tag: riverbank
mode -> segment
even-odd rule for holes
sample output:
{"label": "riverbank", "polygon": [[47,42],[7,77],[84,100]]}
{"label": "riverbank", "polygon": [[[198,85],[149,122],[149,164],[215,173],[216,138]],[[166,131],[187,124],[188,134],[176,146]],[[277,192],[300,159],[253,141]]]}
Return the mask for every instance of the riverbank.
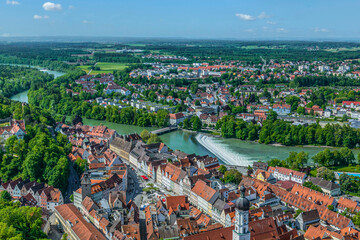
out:
{"label": "riverbank", "polygon": [[[268,161],[275,158],[280,159],[286,159],[289,155],[290,152],[297,152],[304,151],[308,153],[310,158],[326,148],[316,147],[283,146],[283,147],[267,145],[252,141],[245,141],[237,139],[228,139],[208,134],[199,133],[189,130],[178,130],[160,136],[163,142],[170,148],[174,150],[178,149],[188,154],[207,155],[214,157],[218,157],[221,163],[230,165],[245,166],[252,165],[252,162],[257,161]],[[99,120],[85,119],[83,121],[84,124],[93,126],[101,124],[115,130],[120,134],[128,134],[136,132],[140,134],[143,129],[150,131],[157,129],[157,128],[147,128],[131,125],[118,124]],[[207,137],[207,139],[201,139],[201,135]],[[354,151],[355,154],[360,151]]]}
{"label": "riverbank", "polygon": [[[239,141],[245,142],[258,144],[276,147],[288,147],[307,148],[319,148],[326,149],[324,148],[335,149],[340,149],[341,147],[328,146],[322,145],[299,145],[287,146],[283,144],[279,143],[273,143],[267,144],[261,143],[260,144],[258,140],[254,141],[237,139],[238,138],[225,138],[220,135],[213,134],[207,132],[211,132],[212,131],[204,132],[206,131],[201,131],[199,132],[191,130],[179,128],[179,130],[183,130],[181,131],[197,134],[201,134],[208,137],[220,138],[225,140],[226,139],[230,140]],[[351,150],[360,150],[360,148],[354,148]]]}

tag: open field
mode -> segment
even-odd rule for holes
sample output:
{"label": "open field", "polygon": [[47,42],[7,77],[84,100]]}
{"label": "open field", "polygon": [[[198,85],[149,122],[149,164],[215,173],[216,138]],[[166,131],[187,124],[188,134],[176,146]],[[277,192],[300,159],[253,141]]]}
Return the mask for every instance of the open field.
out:
{"label": "open field", "polygon": [[89,73],[92,75],[102,74],[105,73],[106,74],[107,73],[111,73],[114,71],[107,71],[97,70],[93,70]]}
{"label": "open field", "polygon": [[[105,73],[111,73],[116,70],[125,70],[128,65],[125,63],[116,63],[104,62],[100,62],[96,64],[97,65],[95,66],[100,68],[100,70],[92,70],[91,73],[93,75]],[[91,65],[85,65],[81,66],[78,66],[79,68],[83,70],[88,74],[90,70],[89,71],[89,67],[91,67]]]}
{"label": "open field", "polygon": [[274,49],[273,47],[263,46],[250,45],[248,46],[243,46],[239,48],[244,49],[249,49],[247,50],[256,49]]}
{"label": "open field", "polygon": [[104,62],[100,62],[96,64],[96,67],[100,67],[101,71],[106,71],[111,72],[115,70],[125,70],[128,65],[125,63],[112,63]]}
{"label": "open field", "polygon": [[84,71],[88,74],[89,70],[90,72],[89,67],[92,67],[89,65],[81,65],[83,66],[78,66],[78,68],[82,69]]}
{"label": "open field", "polygon": [[342,48],[330,49],[326,49],[326,51],[333,52],[348,51],[359,51],[360,49],[360,47],[356,47],[352,48]]}
{"label": "open field", "polygon": [[145,44],[127,44],[127,46],[136,47],[144,47],[147,45]]}

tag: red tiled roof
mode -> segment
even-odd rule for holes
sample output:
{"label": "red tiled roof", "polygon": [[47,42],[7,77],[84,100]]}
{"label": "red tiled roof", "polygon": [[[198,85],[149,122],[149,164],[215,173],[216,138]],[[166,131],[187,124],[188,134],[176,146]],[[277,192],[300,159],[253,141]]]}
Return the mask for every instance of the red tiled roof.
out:
{"label": "red tiled roof", "polygon": [[169,114],[170,119],[176,119],[174,120],[179,119],[180,119],[184,117],[184,114],[182,113],[177,113],[173,114]]}
{"label": "red tiled roof", "polygon": [[276,167],[275,170],[276,171],[284,175],[290,176],[289,175],[291,174],[296,177],[300,178],[304,178],[306,174],[304,173],[293,170],[286,168],[280,167]]}
{"label": "red tiled roof", "polygon": [[183,238],[183,240],[221,240],[232,240],[232,231],[234,230],[234,226],[230,226],[232,227],[223,228],[205,232],[199,234],[193,235],[188,236]]}
{"label": "red tiled roof", "polygon": [[358,203],[349,199],[347,199],[343,197],[341,197],[337,202],[337,208],[343,210],[348,209],[352,212],[356,212],[358,204]]}
{"label": "red tiled roof", "polygon": [[334,198],[330,196],[316,191],[306,187],[302,186],[298,184],[295,184],[292,189],[291,192],[292,193],[306,199],[319,205],[321,205],[327,207],[328,205],[332,205],[335,201],[335,199]]}
{"label": "red tiled roof", "polygon": [[166,199],[166,205],[167,209],[169,209],[171,208],[175,210],[180,206],[181,209],[185,209],[189,210],[190,207],[188,202],[186,201],[186,197],[184,196],[167,196]]}
{"label": "red tiled roof", "polygon": [[213,197],[216,192],[217,191],[207,185],[204,181],[200,180],[198,180],[193,188],[192,187],[192,192],[193,192],[197,195],[203,198],[204,200],[209,201]]}
{"label": "red tiled roof", "polygon": [[79,210],[72,204],[65,204],[55,207],[55,209],[65,221],[71,222],[72,227],[71,227],[75,234],[82,240],[106,240],[106,238],[102,235],[100,231],[96,229],[93,225],[85,220]]}
{"label": "red tiled roof", "polygon": [[293,193],[282,189],[274,185],[255,179],[251,179],[248,177],[244,176],[242,183],[244,180],[250,183],[259,191],[259,187],[264,189],[264,186],[272,192],[277,196],[284,202],[291,206],[294,206],[304,211],[308,211],[310,210],[317,209],[319,213],[321,220],[325,221],[329,224],[335,226],[340,229],[344,228],[350,225],[351,221],[350,219],[328,209],[323,205],[319,205],[314,202]]}

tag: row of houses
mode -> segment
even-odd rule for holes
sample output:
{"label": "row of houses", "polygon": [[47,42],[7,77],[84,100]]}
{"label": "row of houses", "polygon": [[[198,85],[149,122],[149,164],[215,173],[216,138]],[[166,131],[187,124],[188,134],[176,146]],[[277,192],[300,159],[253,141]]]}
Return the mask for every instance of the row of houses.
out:
{"label": "row of houses", "polygon": [[58,206],[64,203],[64,199],[60,190],[51,186],[47,186],[47,185],[43,183],[39,183],[36,181],[32,181],[28,179],[23,180],[22,178],[18,178],[18,179],[5,182],[0,185],[0,191],[7,191],[14,200],[18,200],[22,205],[27,206],[36,206],[48,210],[52,212],[56,206]]}
{"label": "row of houses", "polygon": [[[253,176],[257,179],[263,181],[273,184],[277,182],[285,186],[285,185],[293,187],[296,183],[301,185],[308,181],[317,186],[321,188],[324,193],[331,196],[337,196],[341,195],[340,185],[330,181],[325,180],[320,178],[312,177],[308,177],[305,173],[285,168],[281,167],[268,167],[266,163],[253,163],[253,167],[257,170]],[[261,164],[262,166],[258,165]]]}
{"label": "row of houses", "polygon": [[[242,183],[246,186],[251,186],[255,188],[259,196],[265,196],[271,194],[280,200],[284,204],[287,206],[304,211],[304,212],[316,209],[319,213],[320,218],[324,225],[329,225],[338,230],[342,229],[346,227],[354,227],[354,223],[350,219],[339,214],[331,210],[329,210],[327,206],[336,204],[336,202],[333,198],[329,196],[299,185],[295,184],[290,192],[276,185],[265,182],[255,179],[244,177]],[[340,210],[344,207],[342,203],[338,207]]]}

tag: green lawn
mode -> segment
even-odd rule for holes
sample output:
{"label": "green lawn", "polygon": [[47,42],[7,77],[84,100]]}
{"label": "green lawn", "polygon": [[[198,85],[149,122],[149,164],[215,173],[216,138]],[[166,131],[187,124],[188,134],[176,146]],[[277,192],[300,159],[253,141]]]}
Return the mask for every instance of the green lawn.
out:
{"label": "green lawn", "polygon": [[310,175],[314,177],[318,176],[317,175],[317,169],[314,169],[310,171]]}
{"label": "green lawn", "polygon": [[5,123],[0,124],[0,127],[10,126],[10,123],[9,122],[5,122]]}
{"label": "green lawn", "polygon": [[345,172],[349,172],[360,173],[360,169],[355,166],[349,166],[337,167],[333,166],[328,168],[334,171]]}

